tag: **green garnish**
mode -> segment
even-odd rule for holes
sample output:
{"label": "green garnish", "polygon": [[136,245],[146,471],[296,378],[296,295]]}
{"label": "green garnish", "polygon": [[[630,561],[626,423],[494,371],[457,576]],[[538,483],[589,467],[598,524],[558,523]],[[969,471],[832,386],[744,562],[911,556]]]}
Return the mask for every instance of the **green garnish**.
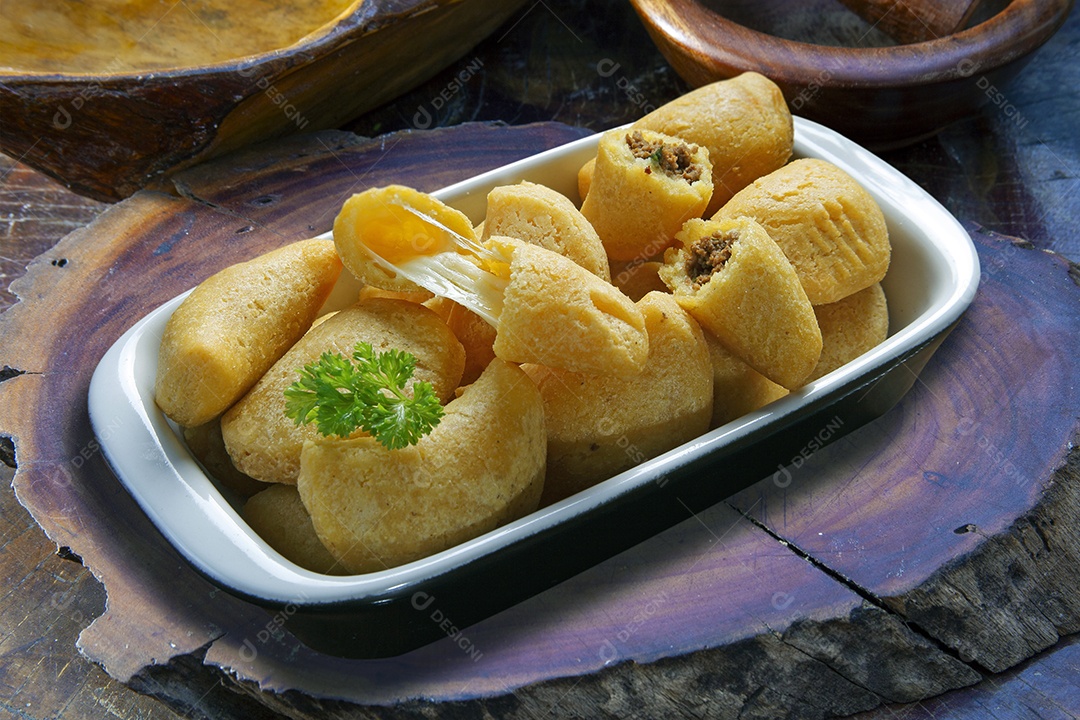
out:
{"label": "green garnish", "polygon": [[284,391],[286,402],[285,414],[298,425],[314,422],[320,435],[346,437],[362,428],[388,449],[399,449],[416,443],[439,423],[445,411],[429,382],[413,383],[411,396],[404,391],[415,370],[416,358],[409,353],[393,349],[377,354],[369,343],[360,342],[355,346],[352,361],[340,354],[324,352],[318,361],[307,365],[299,371],[300,378]]}

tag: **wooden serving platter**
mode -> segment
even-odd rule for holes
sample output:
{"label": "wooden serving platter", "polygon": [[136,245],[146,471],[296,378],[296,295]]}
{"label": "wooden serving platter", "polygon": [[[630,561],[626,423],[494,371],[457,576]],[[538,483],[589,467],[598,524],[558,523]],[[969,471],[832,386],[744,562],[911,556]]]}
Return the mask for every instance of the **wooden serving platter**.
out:
{"label": "wooden serving platter", "polygon": [[582,131],[554,123],[513,128],[478,124],[364,140],[338,131],[299,137],[179,174],[169,192],[138,192],[39,257],[12,289],[22,300],[0,317],[1,432],[13,438],[17,463],[16,494],[53,541],[81,557],[109,592],[107,608],[80,636],[80,650],[122,681],[179,705],[199,701],[195,677],[215,676],[259,705],[300,717],[375,716],[388,706],[401,716],[426,715],[437,703],[450,712],[525,718],[557,710],[564,714],[828,717],[935,697],[1006,671],[1080,627],[1080,499],[1080,453],[1075,448],[1080,391],[1080,297],[1076,267],[1056,256],[971,227],[985,273],[975,302],[895,410],[824,449],[778,460],[777,473],[752,488],[553,588],[477,625],[459,629],[432,604],[432,622],[445,623],[448,638],[403,656],[382,660],[343,660],[313,653],[279,628],[288,607],[268,611],[228,595],[197,575],[153,528],[104,463],[85,412],[88,379],[103,351],[138,317],[227,264],[327,229],[344,197],[365,187],[397,181],[429,190],[581,136]]}

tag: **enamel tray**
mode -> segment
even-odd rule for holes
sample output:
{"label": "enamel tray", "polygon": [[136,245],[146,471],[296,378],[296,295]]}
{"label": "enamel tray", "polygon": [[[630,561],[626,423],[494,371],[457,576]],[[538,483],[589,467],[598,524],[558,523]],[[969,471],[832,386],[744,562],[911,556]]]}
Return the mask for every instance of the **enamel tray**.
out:
{"label": "enamel tray", "polygon": [[[952,215],[913,182],[869,152],[821,125],[796,118],[795,155],[830,160],[859,180],[883,208],[893,246],[891,266],[883,284],[890,308],[890,336],[882,345],[800,390],[576,495],[453,548],[398,568],[355,576],[328,576],[304,570],[279,555],[248,527],[229,500],[188,451],[178,431],[155,406],[153,392],[158,346],[163,327],[183,295],[156,309],[127,331],[102,358],[89,387],[89,413],[105,454],[118,477],[159,530],[197,570],[219,586],[273,612],[287,607],[286,628],[314,650],[347,657],[379,657],[399,654],[446,636],[425,610],[434,601],[460,628],[500,611],[638,543],[763,478],[779,474],[808,447],[820,447],[827,426],[829,442],[883,414],[909,390],[922,367],[971,302],[979,281],[978,258],[969,236]],[[576,198],[576,170],[594,154],[598,136],[590,136],[443,189],[435,194],[479,222],[482,218],[489,188],[525,179],[541,183]]]}

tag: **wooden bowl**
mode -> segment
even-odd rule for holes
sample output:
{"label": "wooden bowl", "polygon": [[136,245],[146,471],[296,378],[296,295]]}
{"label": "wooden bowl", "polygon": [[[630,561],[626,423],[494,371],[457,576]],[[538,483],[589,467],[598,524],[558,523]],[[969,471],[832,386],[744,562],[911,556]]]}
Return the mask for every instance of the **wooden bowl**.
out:
{"label": "wooden bowl", "polygon": [[[996,104],[1011,118],[1017,112],[1000,88],[1021,69],[1026,59],[1062,25],[1074,0],[1016,0],[975,25],[940,35],[923,41],[886,45],[873,28],[850,37],[861,45],[872,39],[881,46],[859,47],[818,44],[782,37],[785,22],[797,11],[823,25],[826,14],[823,2],[757,3],[755,29],[725,17],[696,0],[631,0],[655,43],[680,76],[695,87],[752,70],[770,77],[783,89],[793,112],[826,125],[874,149],[895,148],[932,135],[948,124],[971,115],[988,102]],[[844,4],[863,12],[876,26],[880,21],[881,0],[844,0]],[[908,0],[904,3],[884,3],[891,6],[943,6],[948,3]],[[710,5],[728,10],[741,3],[713,1]],[[953,20],[964,22],[971,3],[967,2]],[[903,28],[889,27],[904,39]]]}
{"label": "wooden bowl", "polygon": [[[327,0],[307,4],[325,13],[320,17],[282,0],[231,0],[196,15],[189,4],[150,0],[136,4],[107,0],[96,4],[54,3],[30,18],[21,6],[0,20],[0,39],[9,50],[0,61],[0,150],[54,177],[74,191],[102,200],[120,199],[176,170],[257,141],[294,132],[334,127],[411,89],[462,56],[524,4],[522,0]],[[159,15],[147,17],[144,12],[157,1]],[[143,16],[125,15],[125,7],[141,9]]]}

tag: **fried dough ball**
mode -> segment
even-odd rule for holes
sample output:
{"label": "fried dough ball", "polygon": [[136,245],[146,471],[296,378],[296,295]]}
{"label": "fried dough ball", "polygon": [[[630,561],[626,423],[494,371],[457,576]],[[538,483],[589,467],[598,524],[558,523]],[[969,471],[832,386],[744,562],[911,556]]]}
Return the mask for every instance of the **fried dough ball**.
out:
{"label": "fried dough ball", "polygon": [[465,354],[465,363],[460,385],[468,385],[475,381],[495,356],[494,347],[496,329],[479,316],[465,307],[445,297],[435,297],[423,303],[440,316],[464,348]]}
{"label": "fried dough ball", "polygon": [[757,409],[788,394],[788,390],[763,376],[737,357],[711,333],[705,333],[712,368],[713,386],[713,408],[710,428],[716,428]]}
{"label": "fried dough ball", "polygon": [[488,193],[486,214],[480,238],[483,242],[495,235],[513,237],[561,254],[606,281],[610,281],[610,272],[604,247],[592,226],[569,199],[552,189],[528,181],[513,185],[496,187]]}
{"label": "fried dough ball", "polygon": [[350,358],[357,342],[369,342],[378,353],[393,348],[411,353],[417,361],[413,382],[429,382],[442,403],[451,398],[460,381],[465,361],[464,350],[445,323],[432,311],[422,305],[404,300],[384,298],[371,298],[339,312],[307,333],[263,376],[255,386],[222,417],[221,426],[225,445],[235,467],[260,481],[295,484],[300,468],[300,455],[304,442],[319,437],[314,424],[298,425],[285,415],[286,401],[283,391],[299,378],[298,371],[306,365],[317,361],[323,352],[339,353]]}
{"label": "fried dough ball", "polygon": [[[641,370],[647,354],[647,337],[641,315],[631,300],[607,282],[558,253],[510,237],[492,236],[482,245],[467,231],[456,230],[445,223],[440,201],[425,195],[422,202],[401,190],[381,188],[367,191],[345,203],[355,209],[389,202],[396,211],[378,217],[374,227],[366,227],[369,217],[350,211],[349,221],[359,227],[335,233],[341,253],[366,259],[437,294],[464,305],[496,328],[494,355],[510,362],[536,362],[570,370],[631,375]],[[394,225],[404,217],[407,228]],[[334,226],[346,224],[342,214]],[[362,247],[352,247],[350,243],[370,243]]]}
{"label": "fried dough ball", "polygon": [[220,415],[253,386],[268,368],[307,331],[340,275],[342,265],[330,241],[315,239],[293,243],[254,259],[225,268],[201,282],[173,313],[166,325],[160,345],[155,386],[155,400],[165,415],[183,427],[197,427]]}
{"label": "fried dough ball", "polygon": [[537,384],[543,397],[548,431],[547,459],[548,469],[542,505],[560,500],[690,440],[707,431],[712,411],[712,372],[704,334],[696,322],[667,293],[650,292],[639,303],[649,335],[649,356],[642,373],[630,378],[568,372],[538,365],[526,365],[522,367]]}
{"label": "fried dough ball", "polygon": [[308,570],[326,574],[344,574],[345,570],[334,558],[321,542],[316,534],[310,517],[295,486],[289,485],[272,485],[247,500],[242,509],[241,515],[251,528],[269,545],[287,559]]}
{"label": "fried dough ball", "polygon": [[848,174],[832,163],[818,159],[799,159],[780,169],[759,179],[732,198],[713,218],[718,219],[744,216],[756,219],[782,249],[795,268],[810,300],[815,305],[832,303],[882,280],[890,264],[891,248],[883,213],[873,197]]}
{"label": "fried dough ball", "polygon": [[333,231],[334,243],[345,267],[364,284],[391,291],[414,293],[426,290],[393,271],[394,263],[414,257],[434,254],[443,249],[441,234],[428,223],[407,210],[414,208],[455,233],[476,241],[473,225],[465,215],[426,194],[405,186],[391,185],[366,191],[349,197],[335,219]]}
{"label": "fried dough ball", "polygon": [[390,451],[371,438],[320,439],[304,444],[298,488],[303,501],[311,515],[316,533],[330,552],[349,572],[364,573],[397,566],[454,546],[535,510],[544,482],[546,443],[543,402],[536,387],[518,366],[494,359],[477,381],[446,406],[443,420],[414,446]]}
{"label": "fried dough ball", "polygon": [[610,130],[601,138],[589,192],[582,204],[581,213],[595,228],[609,257],[613,260],[643,259],[656,255],[674,242],[675,235],[688,219],[701,216],[705,211],[712,193],[712,168],[707,150],[680,138],[648,130]]}
{"label": "fried dough ball", "polygon": [[889,321],[886,297],[880,284],[876,284],[836,302],[814,308],[823,339],[822,353],[817,366],[807,382],[820,378],[863,354],[885,340],[888,335]]}
{"label": "fried dough ball", "polygon": [[194,428],[183,428],[184,441],[193,455],[224,488],[242,498],[248,498],[267,488],[267,484],[256,480],[236,469],[228,455],[222,436],[219,417]]}
{"label": "fried dough ball", "polygon": [[670,292],[660,277],[658,272],[663,263],[654,260],[646,261],[635,261],[626,262],[611,262],[612,274],[612,283],[632,300],[636,302],[652,291],[657,291],[666,293]]}
{"label": "fried dough ball", "polygon": [[789,160],[793,147],[793,123],[789,108],[778,86],[766,77],[751,71],[732,78],[705,85],[667,103],[635,122],[632,126],[678,137],[707,149],[712,168],[712,196],[706,214],[711,215],[737,192],[756,179],[781,167]]}
{"label": "fried dough ball", "polygon": [[818,363],[822,342],[813,309],[794,269],[778,246],[758,223],[747,217],[733,220],[711,221],[695,220],[689,221],[677,237],[682,247],[669,249],[659,272],[681,306],[738,357],[770,380],[789,389],[800,386]]}
{"label": "fried dough ball", "polygon": [[507,237],[491,237],[487,246],[508,259],[506,283],[494,347],[495,355],[511,362],[530,362],[580,372],[610,374],[622,377],[634,376],[644,367],[648,352],[648,336],[641,312],[630,299],[616,288],[558,254]]}

